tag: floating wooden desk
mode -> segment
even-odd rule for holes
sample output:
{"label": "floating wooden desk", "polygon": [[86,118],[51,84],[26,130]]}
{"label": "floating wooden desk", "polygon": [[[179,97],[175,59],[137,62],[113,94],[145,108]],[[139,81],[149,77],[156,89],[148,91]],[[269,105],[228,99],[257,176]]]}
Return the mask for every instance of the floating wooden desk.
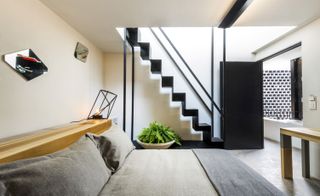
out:
{"label": "floating wooden desk", "polygon": [[282,177],[285,178],[292,179],[293,175],[292,166],[292,145],[291,136],[296,137],[301,139],[302,173],[303,177],[308,178],[310,178],[310,164],[309,145],[309,141],[320,143],[320,130],[311,129],[305,128],[281,128],[280,130],[281,148],[281,165]]}

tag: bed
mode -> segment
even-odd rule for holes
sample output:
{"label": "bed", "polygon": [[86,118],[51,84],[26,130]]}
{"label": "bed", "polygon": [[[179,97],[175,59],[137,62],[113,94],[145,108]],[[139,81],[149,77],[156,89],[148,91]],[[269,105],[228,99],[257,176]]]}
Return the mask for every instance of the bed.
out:
{"label": "bed", "polygon": [[111,131],[114,127],[109,119],[102,121],[87,121],[47,130],[33,134],[8,140],[0,143],[0,168],[0,195],[34,195],[102,195],[125,196],[129,195],[150,196],[181,195],[185,196],[228,195],[283,195],[279,190],[257,173],[224,150],[215,149],[165,150],[135,150],[122,131]]}
{"label": "bed", "polygon": [[180,196],[194,195],[209,196],[218,195],[211,183],[207,177],[205,172],[197,159],[191,150],[135,150],[131,152],[122,168],[111,177],[109,181],[102,190],[101,195],[130,195],[134,192],[134,195],[182,195]]}

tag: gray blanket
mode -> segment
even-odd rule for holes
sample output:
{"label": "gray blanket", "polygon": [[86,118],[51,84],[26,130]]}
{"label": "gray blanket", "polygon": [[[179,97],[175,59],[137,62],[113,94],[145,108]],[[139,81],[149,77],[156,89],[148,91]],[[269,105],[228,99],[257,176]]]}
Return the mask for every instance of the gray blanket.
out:
{"label": "gray blanket", "polygon": [[216,196],[218,195],[205,173],[196,157],[191,150],[135,150],[131,152],[122,168],[113,175],[100,193],[101,196]]}
{"label": "gray blanket", "polygon": [[218,192],[222,196],[275,196],[279,196],[284,194],[281,192],[259,174],[236,158],[232,156],[224,150],[214,149],[194,149],[193,151],[206,172],[208,177]]}

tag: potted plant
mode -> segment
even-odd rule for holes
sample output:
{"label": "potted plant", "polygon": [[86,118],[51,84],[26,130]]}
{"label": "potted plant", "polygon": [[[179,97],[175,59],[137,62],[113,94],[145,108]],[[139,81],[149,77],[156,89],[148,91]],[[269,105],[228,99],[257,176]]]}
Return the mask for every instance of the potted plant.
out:
{"label": "potted plant", "polygon": [[177,143],[175,144],[181,145],[181,140],[180,136],[175,133],[171,128],[160,123],[155,121],[149,124],[149,127],[143,129],[141,133],[138,136],[137,142],[144,148],[149,149],[164,149],[169,148],[172,144]]}

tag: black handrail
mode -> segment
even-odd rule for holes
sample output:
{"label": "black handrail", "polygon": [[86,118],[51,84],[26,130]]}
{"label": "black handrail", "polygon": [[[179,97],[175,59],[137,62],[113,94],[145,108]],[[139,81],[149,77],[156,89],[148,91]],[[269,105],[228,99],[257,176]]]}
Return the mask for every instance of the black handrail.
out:
{"label": "black handrail", "polygon": [[180,58],[187,68],[194,78],[205,93],[209,99],[213,99],[212,98],[202,84],[199,80],[197,76],[194,73],[188,64],[177,49],[176,48],[175,46],[167,35],[161,27],[159,27],[159,29],[167,40],[171,46]]}
{"label": "black handrail", "polygon": [[210,114],[212,114],[213,110],[212,112],[207,105],[197,91],[188,79],[181,69],[178,65],[177,63],[166,48],[163,44],[162,42],[156,34],[151,27],[149,28],[154,36],[163,48],[172,61],[175,65],[186,80],[195,93]]}
{"label": "black handrail", "polygon": [[[170,39],[167,35],[160,26],[159,29],[167,40],[168,42],[180,58],[183,62],[191,74],[194,78],[205,93],[213,105],[218,111],[221,115],[222,113],[222,111],[218,106],[213,99],[206,90],[203,86],[201,82],[200,82],[198,78],[191,69],[187,62],[185,60],[180,53],[176,48]],[[150,28],[152,30],[153,34],[155,34],[153,30]],[[183,74],[186,80],[187,79],[188,80],[185,76],[184,74]],[[165,48],[162,43],[163,48]],[[179,67],[178,64],[177,67]]]}

